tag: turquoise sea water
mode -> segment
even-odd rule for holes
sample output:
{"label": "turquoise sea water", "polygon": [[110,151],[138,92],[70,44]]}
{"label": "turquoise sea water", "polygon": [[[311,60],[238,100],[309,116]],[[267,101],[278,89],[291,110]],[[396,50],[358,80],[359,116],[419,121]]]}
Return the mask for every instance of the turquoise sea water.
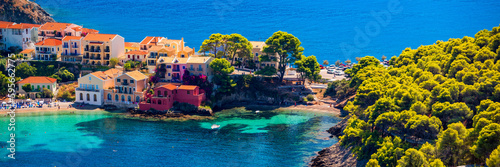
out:
{"label": "turquoise sea water", "polygon": [[[127,119],[122,116],[105,112],[67,114],[18,116],[16,120],[16,160],[7,159],[8,123],[8,117],[0,118],[0,138],[0,146],[4,147],[0,151],[0,166],[305,166],[316,152],[337,142],[337,138],[330,138],[326,130],[337,123],[339,119],[331,114],[310,112],[284,111],[261,111],[260,114],[240,108],[218,112],[215,120],[197,121],[146,121],[134,119]],[[210,128],[212,124],[221,125],[220,129],[214,130]]]}
{"label": "turquoise sea water", "polygon": [[[40,5],[53,15],[55,20],[61,22],[70,22],[97,29],[104,33],[115,33],[125,37],[125,41],[140,42],[146,35],[153,36],[163,36],[174,39],[184,38],[188,46],[198,49],[204,39],[208,38],[213,33],[239,33],[251,40],[265,40],[278,30],[287,31],[300,39],[305,50],[305,55],[315,55],[319,61],[328,60],[332,63],[338,59],[343,60],[370,55],[378,57],[385,55],[389,58],[393,55],[398,55],[407,47],[415,48],[421,45],[433,44],[436,40],[447,40],[451,38],[460,38],[464,36],[472,36],[481,29],[489,29],[500,24],[500,1],[496,0],[384,0],[364,1],[354,0],[350,1],[328,0],[296,0],[292,1],[284,0],[178,0],[166,1],[144,0],[140,1],[130,0],[113,0],[99,1],[77,0],[36,0]],[[393,11],[389,16],[384,18],[380,21],[376,17],[382,13],[389,10]],[[390,6],[396,6],[394,10]]]}

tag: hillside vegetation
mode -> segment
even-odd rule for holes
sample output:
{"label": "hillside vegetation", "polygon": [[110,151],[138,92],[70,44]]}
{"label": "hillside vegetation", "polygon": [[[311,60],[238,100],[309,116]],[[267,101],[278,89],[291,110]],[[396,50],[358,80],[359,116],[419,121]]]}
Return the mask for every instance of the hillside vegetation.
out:
{"label": "hillside vegetation", "polygon": [[353,152],[361,159],[371,159],[366,166],[455,166],[469,164],[500,166],[500,98],[500,27],[495,27],[491,30],[481,30],[473,37],[465,37],[461,39],[450,39],[446,42],[438,41],[434,45],[422,46],[416,49],[407,48],[397,57],[391,57],[390,62],[391,67],[385,69],[376,58],[369,56],[363,58],[352,69],[347,71],[353,77],[349,84],[356,89],[356,97],[343,108],[352,115],[343,134],[340,138],[341,144],[345,146],[354,146]]}
{"label": "hillside vegetation", "polygon": [[43,24],[47,22],[55,22],[55,20],[51,17],[49,13],[48,13],[37,4],[33,2],[26,0],[0,0],[0,21],[6,21],[20,23],[24,23]]}

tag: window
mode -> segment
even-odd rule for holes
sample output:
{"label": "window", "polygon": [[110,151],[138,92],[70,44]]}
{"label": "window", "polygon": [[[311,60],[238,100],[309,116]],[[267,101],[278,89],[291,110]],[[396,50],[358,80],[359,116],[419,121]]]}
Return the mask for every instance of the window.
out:
{"label": "window", "polygon": [[47,85],[47,89],[50,89],[50,85]]}
{"label": "window", "polygon": [[118,96],[119,97],[116,93],[115,97],[115,101],[119,101],[119,100]]}
{"label": "window", "polygon": [[80,93],[80,100],[84,101],[83,100],[83,95],[84,94]]}
{"label": "window", "polygon": [[131,96],[128,96],[128,100],[127,98],[128,102],[131,102]]}
{"label": "window", "polygon": [[260,55],[257,53],[255,53],[255,56],[258,57]]}
{"label": "window", "polygon": [[140,102],[140,97],[138,96],[136,96],[136,102]]}
{"label": "window", "polygon": [[199,69],[197,70],[201,71],[202,69],[202,65],[199,65]]}
{"label": "window", "polygon": [[96,85],[96,89],[99,89],[98,85]]}
{"label": "window", "polygon": [[112,100],[112,96],[109,92],[107,98],[108,100]]}
{"label": "window", "polygon": [[169,74],[168,72],[168,76],[171,76],[170,72]]}
{"label": "window", "polygon": [[165,98],[168,94],[168,91],[164,91]]}
{"label": "window", "polygon": [[158,100],[158,104],[161,104],[161,101],[163,100]]}
{"label": "window", "polygon": [[117,79],[117,82],[121,82],[120,79]]}
{"label": "window", "polygon": [[125,100],[125,96],[123,95],[120,97],[122,98],[121,101],[124,102]]}
{"label": "window", "polygon": [[87,92],[87,101],[90,101],[90,96]]}
{"label": "window", "polygon": [[130,58],[130,55],[128,55],[128,58]]}
{"label": "window", "polygon": [[171,68],[171,65],[167,65],[166,69],[167,68]]}
{"label": "window", "polygon": [[130,80],[130,83],[134,83],[134,80]]}
{"label": "window", "polygon": [[186,56],[183,54],[180,56],[183,58]]}
{"label": "window", "polygon": [[181,66],[183,67],[184,70],[185,68],[185,66]]}
{"label": "window", "polygon": [[190,65],[190,69],[194,69],[193,65]]}
{"label": "window", "polygon": [[94,94],[94,101],[97,101],[97,96],[98,95]]}
{"label": "window", "polygon": [[161,92],[159,90],[157,93],[158,98],[160,95],[161,97]]}
{"label": "window", "polygon": [[190,91],[187,91],[187,94],[190,94]]}

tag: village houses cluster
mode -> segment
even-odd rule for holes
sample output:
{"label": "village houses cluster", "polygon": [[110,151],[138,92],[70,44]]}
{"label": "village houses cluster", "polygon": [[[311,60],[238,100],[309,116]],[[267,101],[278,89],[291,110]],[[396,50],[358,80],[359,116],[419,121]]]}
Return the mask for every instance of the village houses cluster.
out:
{"label": "village houses cluster", "polygon": [[[68,23],[46,23],[42,25],[7,22],[0,21],[0,50],[20,49],[26,61],[57,61],[81,64],[85,66],[109,66],[111,59],[116,58],[121,65],[129,61],[136,61],[147,65],[147,72],[133,71],[127,71],[123,68],[114,68],[104,71],[95,71],[78,76],[78,86],[75,91],[76,97],[75,101],[86,104],[102,106],[107,104],[140,106],[141,109],[167,110],[171,108],[174,101],[187,103],[199,106],[206,98],[204,91],[197,86],[191,85],[182,85],[182,77],[187,71],[191,75],[202,75],[207,76],[208,80],[212,79],[213,72],[209,65],[215,58],[197,54],[194,47],[185,46],[184,39],[169,39],[165,37],[155,37],[147,36],[140,42],[126,42],[123,36],[115,34],[102,34],[97,30],[86,28],[79,25]],[[49,77],[38,77],[32,76],[17,82],[19,89],[25,84],[31,84],[33,92],[24,92],[21,88],[19,93],[24,94],[35,93],[46,87],[56,93],[57,87],[57,80]],[[260,68],[267,66],[277,67],[277,62],[260,62],[258,57],[262,54],[265,42],[251,42],[253,46],[252,52],[256,66]],[[159,76],[159,83],[150,87],[149,84],[150,76]],[[154,92],[151,97],[146,98],[151,88]],[[242,60],[235,56],[235,60]]]}

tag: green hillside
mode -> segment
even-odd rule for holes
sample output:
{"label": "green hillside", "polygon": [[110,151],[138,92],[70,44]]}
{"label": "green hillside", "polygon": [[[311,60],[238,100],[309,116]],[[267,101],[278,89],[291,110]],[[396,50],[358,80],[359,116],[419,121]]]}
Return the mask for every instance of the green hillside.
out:
{"label": "green hillside", "polygon": [[392,57],[390,61],[391,68],[384,68],[375,57],[369,56],[362,58],[357,65],[347,72],[353,76],[349,86],[356,88],[356,97],[343,108],[352,115],[341,139],[341,144],[355,146],[354,151],[361,159],[371,159],[367,166],[436,166],[453,166],[471,164],[494,166],[500,165],[500,111],[500,27],[496,27],[491,30],[481,30],[474,37],[465,37],[461,39],[450,39],[446,42],[438,41],[434,45],[422,46],[416,49],[407,48],[397,57]]}

